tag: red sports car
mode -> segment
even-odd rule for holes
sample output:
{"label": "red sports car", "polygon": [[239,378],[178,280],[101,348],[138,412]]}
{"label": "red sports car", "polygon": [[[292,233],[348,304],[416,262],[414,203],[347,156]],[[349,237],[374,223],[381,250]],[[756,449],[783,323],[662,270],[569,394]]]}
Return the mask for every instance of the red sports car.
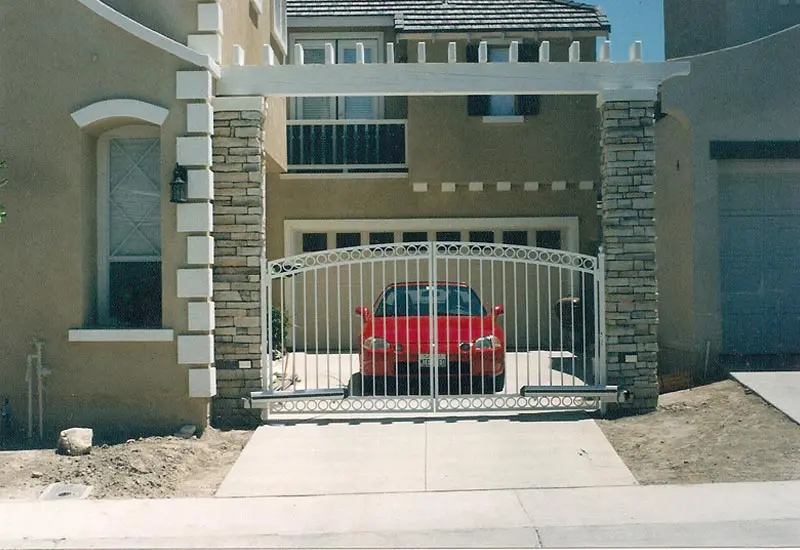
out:
{"label": "red sports car", "polygon": [[505,311],[502,305],[496,305],[489,314],[474,291],[467,283],[441,282],[434,284],[423,282],[407,282],[389,284],[377,299],[373,311],[362,305],[354,310],[364,319],[360,339],[361,372],[364,391],[368,393],[382,393],[390,387],[418,383],[422,388],[431,378],[431,368],[440,380],[439,389],[451,393],[454,386],[467,393],[494,393],[502,390],[505,383],[505,336],[496,319]]}

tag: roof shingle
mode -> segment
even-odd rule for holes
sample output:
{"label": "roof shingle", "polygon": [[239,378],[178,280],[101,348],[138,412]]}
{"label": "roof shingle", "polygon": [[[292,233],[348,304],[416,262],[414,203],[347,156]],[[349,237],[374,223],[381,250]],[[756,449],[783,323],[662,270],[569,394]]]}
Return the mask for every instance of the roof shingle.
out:
{"label": "roof shingle", "polygon": [[611,31],[607,16],[598,7],[570,0],[287,0],[287,11],[289,17],[341,17],[364,16],[393,16],[397,32],[413,33],[436,32],[521,31],[548,31],[575,30],[605,32]]}

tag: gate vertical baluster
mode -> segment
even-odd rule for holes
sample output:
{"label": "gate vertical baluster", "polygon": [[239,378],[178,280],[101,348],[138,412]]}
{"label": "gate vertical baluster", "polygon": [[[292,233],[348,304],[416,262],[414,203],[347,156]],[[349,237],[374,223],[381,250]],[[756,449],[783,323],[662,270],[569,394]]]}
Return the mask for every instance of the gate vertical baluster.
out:
{"label": "gate vertical baluster", "polygon": [[[391,261],[393,274],[392,278],[392,282],[396,284],[398,282],[397,273],[397,259],[392,256],[393,247],[387,247],[385,250],[387,261]],[[399,369],[400,361],[400,355],[396,353],[395,366],[395,383],[396,395],[400,396],[400,367]],[[399,313],[397,305],[397,297],[395,303],[395,317],[394,319],[395,327],[398,321]],[[408,353],[408,337],[405,345],[407,355]],[[396,289],[396,296],[398,296],[397,291]]]}
{"label": "gate vertical baluster", "polygon": [[[576,383],[577,353],[575,338],[575,325],[574,327],[575,315],[574,308],[570,306],[570,316],[571,320],[570,329],[570,334],[571,352],[572,356],[571,360],[572,368],[572,385],[575,387]],[[570,296],[575,296],[574,280],[575,272],[574,273],[570,267],[568,274],[569,278]]]}
{"label": "gate vertical baluster", "polygon": [[[565,361],[564,338],[564,328],[559,315],[559,324],[558,328],[559,336],[560,383],[561,387],[565,385],[564,380]],[[563,266],[559,264],[557,268],[558,278],[558,299],[562,298],[564,293],[563,290]],[[548,303],[552,311],[552,302]]]}
{"label": "gate vertical baluster", "polygon": [[430,388],[433,405],[433,412],[437,412],[437,403],[439,398],[437,369],[438,367],[438,360],[437,356],[438,352],[437,330],[436,293],[438,284],[436,270],[436,248],[435,243],[429,241],[427,245],[429,249],[429,286],[430,290],[429,305],[429,319],[430,359],[431,365],[430,370]]}
{"label": "gate vertical baluster", "polygon": [[[273,353],[273,331],[271,330],[273,321],[272,314],[272,285],[271,274],[267,268],[266,256],[262,253],[260,266],[261,276],[260,300],[261,310],[261,321],[262,331],[267,330],[267,345],[265,350],[263,344],[263,331],[262,334],[262,352],[261,356],[262,360],[261,370],[262,374],[262,389],[270,392],[273,373],[272,357]],[[265,413],[268,415],[268,408]]]}
{"label": "gate vertical baluster", "polygon": [[336,287],[338,291],[336,294],[337,318],[338,366],[338,383],[340,387],[343,381],[342,374],[342,358],[344,350],[344,346],[342,340],[342,328],[343,320],[341,304],[342,299],[341,296],[342,281],[341,274],[341,265],[337,263],[336,268]]}
{"label": "gate vertical baluster", "polygon": [[552,301],[552,282],[551,278],[552,266],[548,266],[547,271],[548,297],[547,301],[548,323],[548,341],[549,367],[549,385],[553,386],[553,352],[552,315],[552,311],[551,307]]}
{"label": "gate vertical baluster", "polygon": [[595,277],[596,284],[595,299],[595,331],[595,356],[597,376],[596,384],[602,386],[606,386],[607,382],[606,363],[606,315],[605,279],[605,253],[601,245],[597,260],[597,265]]}
{"label": "gate vertical baluster", "polygon": [[315,389],[319,389],[319,344],[318,342],[319,328],[319,269],[316,265],[313,272],[314,276],[314,343],[315,385],[316,383]]}
{"label": "gate vertical baluster", "polygon": [[582,324],[583,372],[582,379],[585,385],[589,385],[589,381],[587,379],[587,334],[587,328],[586,293],[586,272],[581,272],[581,292],[582,314],[581,312]]}
{"label": "gate vertical baluster", "polygon": [[540,387],[542,384],[542,374],[541,367],[542,355],[541,342],[542,338],[541,315],[541,293],[540,284],[541,286],[540,265],[538,262],[540,255],[537,251],[536,276],[536,291],[537,295],[536,306],[537,336],[537,383]]}

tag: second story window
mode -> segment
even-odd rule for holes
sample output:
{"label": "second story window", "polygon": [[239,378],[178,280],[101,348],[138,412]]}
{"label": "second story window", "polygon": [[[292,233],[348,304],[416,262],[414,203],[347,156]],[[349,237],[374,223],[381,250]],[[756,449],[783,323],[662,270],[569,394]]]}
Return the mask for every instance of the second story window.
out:
{"label": "second story window", "polygon": [[[473,116],[531,116],[539,113],[539,96],[532,95],[510,96],[473,95],[468,97],[468,115]],[[509,62],[509,44],[503,45],[490,45],[488,49],[488,62]],[[536,44],[528,43],[519,43],[519,62],[534,62],[538,60],[538,48]],[[467,62],[477,63],[479,59],[479,45],[475,43],[467,44]]]}
{"label": "second story window", "polygon": [[[294,102],[294,118],[301,120],[334,120],[339,119],[354,120],[377,119],[382,117],[379,98],[375,97],[344,97],[297,98]],[[334,48],[335,62],[339,64],[351,64],[357,62],[357,44],[361,42],[364,46],[364,63],[374,63],[378,61],[378,39],[339,39],[335,40],[315,39],[313,40],[296,40],[295,43],[301,44],[304,49],[304,64],[325,64],[325,44],[332,44]]]}

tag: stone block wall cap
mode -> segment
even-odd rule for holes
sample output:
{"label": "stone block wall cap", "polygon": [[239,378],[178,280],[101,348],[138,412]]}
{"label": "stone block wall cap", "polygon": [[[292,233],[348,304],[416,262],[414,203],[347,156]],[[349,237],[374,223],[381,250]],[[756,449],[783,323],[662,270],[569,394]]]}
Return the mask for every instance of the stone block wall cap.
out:
{"label": "stone block wall cap", "polygon": [[213,99],[212,104],[215,112],[230,111],[259,111],[266,114],[268,109],[265,97],[261,96],[243,96],[241,97],[217,97]]}

